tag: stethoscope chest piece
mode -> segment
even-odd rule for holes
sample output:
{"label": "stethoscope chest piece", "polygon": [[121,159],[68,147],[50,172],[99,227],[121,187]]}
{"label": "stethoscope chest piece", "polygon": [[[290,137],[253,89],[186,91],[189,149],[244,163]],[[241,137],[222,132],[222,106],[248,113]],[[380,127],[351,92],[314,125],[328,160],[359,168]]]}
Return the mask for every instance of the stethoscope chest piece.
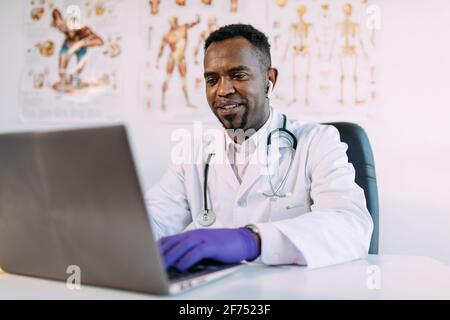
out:
{"label": "stethoscope chest piece", "polygon": [[216,217],[215,213],[211,210],[203,210],[201,214],[198,216],[197,220],[199,224],[205,227],[210,226],[215,222],[216,218]]}

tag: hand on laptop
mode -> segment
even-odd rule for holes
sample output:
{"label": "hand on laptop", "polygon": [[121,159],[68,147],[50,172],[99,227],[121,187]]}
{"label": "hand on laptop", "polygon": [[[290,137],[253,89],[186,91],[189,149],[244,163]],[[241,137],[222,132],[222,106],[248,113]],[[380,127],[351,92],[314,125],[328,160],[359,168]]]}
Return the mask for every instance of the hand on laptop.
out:
{"label": "hand on laptop", "polygon": [[174,267],[182,271],[189,269],[192,266],[204,259],[209,259],[224,263],[238,263],[244,260],[252,261],[258,257],[260,248],[257,240],[250,230],[243,228],[229,229],[198,229],[171,236],[160,238],[159,245],[164,258],[165,268]]}

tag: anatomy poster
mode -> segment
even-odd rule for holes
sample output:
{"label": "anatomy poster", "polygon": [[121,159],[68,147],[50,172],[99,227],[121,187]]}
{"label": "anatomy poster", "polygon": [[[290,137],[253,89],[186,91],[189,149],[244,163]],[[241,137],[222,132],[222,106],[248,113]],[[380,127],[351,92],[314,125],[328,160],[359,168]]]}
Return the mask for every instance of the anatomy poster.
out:
{"label": "anatomy poster", "polygon": [[274,93],[273,103],[286,113],[308,115],[326,114],[330,115],[363,113],[372,112],[376,106],[377,98],[377,73],[375,51],[378,7],[365,1],[286,1],[270,1],[269,16],[269,23],[274,65],[281,71],[277,87]]}
{"label": "anatomy poster", "polygon": [[377,0],[110,0],[28,0],[24,18],[27,44],[26,57],[20,89],[21,118],[32,121],[90,121],[117,119],[128,114],[130,105],[149,121],[176,123],[214,119],[206,102],[203,74],[203,47],[206,37],[220,26],[232,23],[252,24],[267,35],[271,44],[272,65],[279,69],[279,77],[270,102],[287,115],[298,118],[318,120],[331,119],[355,119],[354,115],[366,117],[377,110],[380,95],[378,91],[379,65],[376,58],[379,26],[381,18]]}
{"label": "anatomy poster", "polygon": [[[211,113],[207,104],[204,91],[203,68],[203,48],[204,42],[208,35],[222,25],[241,22],[249,23],[263,30],[266,19],[264,15],[253,15],[255,2],[239,0],[209,0],[163,1],[141,0],[141,38],[146,47],[142,49],[144,56],[141,62],[142,67],[139,82],[140,104],[151,114],[164,121],[187,121],[211,117]],[[265,5],[262,1],[262,12],[265,12]]]}
{"label": "anatomy poster", "polygon": [[375,55],[378,6],[367,0],[352,1],[282,0],[253,1],[249,0],[196,0],[177,1],[141,0],[141,39],[146,43],[140,76],[138,80],[141,106],[160,119],[177,120],[189,120],[210,115],[204,94],[204,83],[202,75],[203,43],[210,32],[225,24],[237,22],[249,23],[266,33],[271,44],[273,66],[279,68],[279,79],[273,94],[272,104],[282,111],[293,116],[351,114],[365,114],[374,110],[377,100],[377,71]]}
{"label": "anatomy poster", "polygon": [[21,116],[24,121],[43,121],[66,122],[114,120],[117,112],[116,100],[122,91],[120,78],[123,72],[121,63],[123,31],[121,27],[123,23],[120,12],[123,1],[113,0],[95,1],[29,0],[25,11],[26,55],[20,90]]}

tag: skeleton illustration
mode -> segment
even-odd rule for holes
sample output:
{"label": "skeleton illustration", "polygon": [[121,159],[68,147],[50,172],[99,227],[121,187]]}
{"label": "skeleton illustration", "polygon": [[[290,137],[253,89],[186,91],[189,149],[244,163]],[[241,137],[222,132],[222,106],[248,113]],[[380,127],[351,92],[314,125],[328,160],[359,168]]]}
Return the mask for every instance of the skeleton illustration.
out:
{"label": "skeleton illustration", "polygon": [[[309,106],[309,90],[311,55],[312,36],[318,43],[317,37],[315,34],[312,23],[306,21],[304,18],[308,8],[304,5],[300,5],[297,9],[298,18],[298,22],[292,24],[291,27],[289,39],[285,51],[284,58],[285,60],[289,49],[292,49],[292,65],[293,97],[288,105],[291,105],[297,102],[297,74],[304,73],[304,104]],[[297,58],[302,64],[306,65],[302,68],[297,68]],[[294,44],[291,48],[292,37],[294,41]]]}
{"label": "skeleton illustration", "polygon": [[346,3],[343,7],[343,12],[345,16],[343,21],[337,24],[336,29],[339,35],[334,38],[330,59],[332,55],[334,46],[337,40],[339,50],[338,57],[340,68],[340,95],[338,101],[341,105],[345,103],[344,91],[345,83],[347,79],[347,76],[350,72],[352,75],[354,94],[353,100],[354,104],[360,104],[365,102],[359,98],[358,85],[359,87],[358,66],[358,56],[362,53],[367,59],[367,54],[361,37],[359,24],[351,19],[353,9],[351,3]]}

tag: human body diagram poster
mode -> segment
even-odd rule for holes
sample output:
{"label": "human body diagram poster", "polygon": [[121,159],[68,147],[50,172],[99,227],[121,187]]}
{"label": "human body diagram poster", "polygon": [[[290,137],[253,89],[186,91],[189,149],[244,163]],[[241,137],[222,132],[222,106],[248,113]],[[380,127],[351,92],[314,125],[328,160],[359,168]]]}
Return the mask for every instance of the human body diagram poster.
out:
{"label": "human body diagram poster", "polygon": [[[206,101],[203,76],[203,45],[206,37],[220,26],[231,23],[248,23],[263,31],[269,38],[272,48],[272,65],[279,69],[279,77],[272,96],[272,104],[286,114],[297,117],[331,115],[367,115],[376,111],[378,104],[378,68],[376,50],[380,16],[376,1],[358,0],[349,1],[289,0],[137,0],[127,1],[99,0],[67,1],[30,0],[27,8],[26,19],[28,46],[26,66],[21,87],[22,117],[27,120],[45,120],[49,121],[113,119],[119,106],[117,102],[124,86],[133,86],[128,92],[134,92],[137,106],[151,121],[170,122],[189,122],[193,120],[214,120]],[[136,73],[132,74],[123,62],[122,46],[124,37],[136,43],[134,52],[128,54],[127,64],[138,64]],[[136,25],[137,34],[124,34],[125,17]],[[82,20],[79,26],[73,17],[70,7],[81,9]],[[136,12],[136,16],[121,14],[128,11]]]}
{"label": "human body diagram poster", "polygon": [[[203,48],[204,42],[208,35],[222,25],[241,22],[251,24],[257,28],[264,29],[266,19],[265,14],[266,10],[265,1],[207,0],[154,1],[141,1],[141,39],[146,42],[139,83],[140,89],[140,102],[143,107],[163,121],[190,121],[198,119],[204,120],[212,117],[211,113],[206,101],[203,74]],[[255,15],[255,3],[262,14]]]}
{"label": "human body diagram poster", "polygon": [[273,64],[281,71],[277,87],[274,93],[274,103],[287,114],[306,116],[311,114],[315,119],[327,114],[331,119],[338,115],[355,115],[366,116],[376,112],[378,103],[378,72],[376,54],[377,32],[380,22],[380,10],[378,6],[367,1],[280,1],[270,2],[269,10],[268,27],[272,46]]}
{"label": "human body diagram poster", "polygon": [[124,71],[121,65],[121,41],[123,37],[122,26],[124,22],[120,14],[123,9],[124,1],[117,0],[101,1],[30,0],[27,5],[25,15],[27,52],[20,90],[21,116],[24,121],[43,121],[66,122],[115,120],[117,116],[116,98],[122,93],[120,79]]}

